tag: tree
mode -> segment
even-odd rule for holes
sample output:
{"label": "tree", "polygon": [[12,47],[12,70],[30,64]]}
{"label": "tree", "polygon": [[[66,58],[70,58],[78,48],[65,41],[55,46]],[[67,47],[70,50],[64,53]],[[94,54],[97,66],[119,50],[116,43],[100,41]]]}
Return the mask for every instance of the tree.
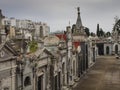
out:
{"label": "tree", "polygon": [[120,17],[116,16],[114,18],[116,24],[118,22],[119,18]]}
{"label": "tree", "polygon": [[33,41],[29,42],[28,46],[30,47],[30,51],[31,53],[35,52],[38,48],[38,43],[36,41]]}
{"label": "tree", "polygon": [[89,28],[85,27],[84,29],[88,37],[90,34]]}
{"label": "tree", "polygon": [[97,26],[97,32],[96,33],[99,38],[100,36],[99,25],[98,23]]}
{"label": "tree", "polygon": [[94,33],[92,32],[89,34],[92,36],[94,36]]}
{"label": "tree", "polygon": [[105,34],[105,33],[101,27],[99,32],[100,36],[104,36]]}
{"label": "tree", "polygon": [[74,31],[76,28],[75,29],[76,25],[74,23],[72,26],[72,33],[74,33]]}
{"label": "tree", "polygon": [[112,34],[108,31],[106,34],[107,37],[110,37],[111,35]]}

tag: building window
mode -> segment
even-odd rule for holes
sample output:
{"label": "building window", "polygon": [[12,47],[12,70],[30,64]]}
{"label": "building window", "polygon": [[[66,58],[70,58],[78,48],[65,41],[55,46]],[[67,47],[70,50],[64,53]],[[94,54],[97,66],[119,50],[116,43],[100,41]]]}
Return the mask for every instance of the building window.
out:
{"label": "building window", "polygon": [[108,56],[109,52],[109,46],[107,46],[106,49],[106,53]]}
{"label": "building window", "polygon": [[115,54],[118,54],[118,45],[115,45]]}
{"label": "building window", "polygon": [[27,76],[24,81],[24,86],[28,86],[31,85],[31,80],[29,76]]}

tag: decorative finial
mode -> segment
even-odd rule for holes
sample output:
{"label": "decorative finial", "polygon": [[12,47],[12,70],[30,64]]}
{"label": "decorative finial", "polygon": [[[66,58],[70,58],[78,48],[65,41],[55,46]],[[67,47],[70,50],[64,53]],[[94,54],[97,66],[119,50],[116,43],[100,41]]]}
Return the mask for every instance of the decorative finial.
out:
{"label": "decorative finial", "polygon": [[77,7],[78,12],[80,12],[80,7]]}

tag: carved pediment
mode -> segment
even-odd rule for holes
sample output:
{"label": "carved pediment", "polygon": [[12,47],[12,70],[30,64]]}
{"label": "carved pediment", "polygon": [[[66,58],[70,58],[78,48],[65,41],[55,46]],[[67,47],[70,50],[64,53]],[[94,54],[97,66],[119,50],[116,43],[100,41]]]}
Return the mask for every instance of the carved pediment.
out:
{"label": "carved pediment", "polygon": [[13,58],[15,56],[16,56],[17,53],[14,52],[13,48],[9,46],[5,43],[5,44],[1,46],[0,51],[0,61],[9,60]]}
{"label": "carved pediment", "polygon": [[40,59],[45,58],[49,55],[47,53],[43,51],[40,55]]}

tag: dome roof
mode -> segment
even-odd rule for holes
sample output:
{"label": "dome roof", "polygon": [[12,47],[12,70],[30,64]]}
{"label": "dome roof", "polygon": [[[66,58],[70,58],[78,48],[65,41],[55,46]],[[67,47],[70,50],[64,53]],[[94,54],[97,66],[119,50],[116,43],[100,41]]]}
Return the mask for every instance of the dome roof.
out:
{"label": "dome roof", "polygon": [[52,37],[52,35],[50,36],[45,37],[44,41],[44,45],[58,45],[60,41],[60,39],[56,36],[53,35]]}

